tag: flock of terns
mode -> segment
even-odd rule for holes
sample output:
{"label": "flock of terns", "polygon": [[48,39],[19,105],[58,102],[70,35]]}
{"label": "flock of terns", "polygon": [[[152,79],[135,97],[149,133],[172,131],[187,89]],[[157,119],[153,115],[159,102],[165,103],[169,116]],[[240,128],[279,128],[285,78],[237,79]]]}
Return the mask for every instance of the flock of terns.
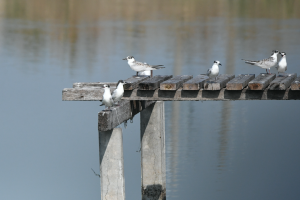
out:
{"label": "flock of terns", "polygon": [[[269,58],[264,59],[257,61],[246,60],[242,59],[248,64],[255,65],[267,70],[265,71],[270,74],[270,68],[275,66],[279,74],[280,73],[284,73],[287,69],[286,53],[277,51],[279,50],[274,50]],[[105,105],[106,109],[110,110],[111,106],[118,105],[118,103],[121,99],[123,97],[124,91],[123,85],[127,83],[122,80],[120,80],[117,85],[116,91],[115,89],[112,94],[111,94],[109,85],[103,85],[104,90],[105,90],[103,95],[102,102],[100,106]],[[122,60],[127,60],[129,65],[131,69],[137,72],[137,74],[144,75],[152,75],[153,70],[161,69],[163,65],[150,65],[146,63],[140,62],[135,60],[134,56],[128,56]],[[214,61],[214,62],[211,68],[209,68],[206,74],[209,78],[217,80],[219,73],[219,65],[223,65],[218,61]],[[280,61],[277,64],[277,55],[279,54],[282,56]],[[139,78],[138,76],[135,77]]]}

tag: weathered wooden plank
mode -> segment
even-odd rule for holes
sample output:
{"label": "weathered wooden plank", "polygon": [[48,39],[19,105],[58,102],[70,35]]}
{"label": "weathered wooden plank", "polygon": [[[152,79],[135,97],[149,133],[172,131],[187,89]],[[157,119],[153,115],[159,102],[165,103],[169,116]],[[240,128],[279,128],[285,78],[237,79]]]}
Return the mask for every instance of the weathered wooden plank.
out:
{"label": "weathered wooden plank", "polygon": [[124,90],[132,90],[138,87],[139,83],[148,79],[149,79],[149,76],[144,76],[145,75],[141,76],[134,76],[129,78],[125,80],[126,84],[124,84]]}
{"label": "weathered wooden plank", "polygon": [[248,83],[248,86],[250,90],[262,90],[266,88],[272,80],[274,80],[276,76],[276,74],[270,74],[262,73],[254,79]]}
{"label": "weathered wooden plank", "polygon": [[120,124],[127,120],[132,119],[135,115],[155,102],[156,101],[138,101],[140,100],[134,101],[123,100],[119,102],[119,106],[112,107],[111,110],[104,110],[98,113],[98,130],[100,131],[104,131],[111,130],[116,127]]}
{"label": "weathered wooden plank", "polygon": [[285,90],[290,87],[291,83],[296,79],[297,75],[298,74],[295,73],[291,74],[287,74],[281,75],[277,77],[271,82],[269,87],[271,91],[272,90]]}
{"label": "weathered wooden plank", "polygon": [[183,90],[201,90],[199,89],[203,88],[204,83],[208,78],[209,80],[209,77],[203,74],[199,74],[201,75],[198,75],[192,79],[188,80],[187,82],[183,83]]}
{"label": "weathered wooden plank", "polygon": [[160,83],[161,83],[167,80],[172,78],[174,76],[170,75],[159,75],[155,76],[151,78],[146,80],[139,83],[139,90],[154,90],[160,87]]}
{"label": "weathered wooden plank", "polygon": [[[252,90],[244,88],[243,90],[226,90],[224,87],[221,92],[221,90],[183,90],[180,88],[176,91],[169,91],[157,89],[155,90],[142,90],[136,89],[129,91],[130,90],[125,91],[122,99],[127,100],[140,100],[163,101],[194,101],[219,100],[223,101],[228,100],[270,100],[274,99],[281,100],[285,100],[300,99],[300,90],[271,90],[267,89],[263,90]],[[102,97],[104,90],[99,88],[82,88],[78,89],[71,88],[63,90],[63,100],[68,101],[97,101],[102,100]]]}
{"label": "weathered wooden plank", "polygon": [[193,78],[193,76],[189,75],[178,75],[180,76],[176,76],[168,80],[161,83],[160,84],[160,90],[169,90],[173,91],[178,89],[178,88],[182,87],[183,83]]}
{"label": "weathered wooden plank", "polygon": [[[104,90],[103,88],[95,87],[84,87],[82,88],[67,88],[63,89],[62,94],[62,100],[65,101],[97,101],[102,100],[103,92],[104,94]],[[111,87],[110,89],[111,93],[116,89],[115,87]]]}
{"label": "weathered wooden plank", "polygon": [[198,90],[182,90],[181,88],[175,91],[164,91],[158,89],[154,91],[143,91],[135,89],[129,93],[125,94],[124,95],[123,99],[130,100],[142,100],[165,101],[218,101],[241,100],[300,100],[300,90],[293,91],[288,89],[280,91],[281,90],[271,90],[267,89],[263,90],[252,90],[244,88],[243,90],[227,90],[224,88],[220,90],[206,90],[202,89]]}
{"label": "weathered wooden plank", "polygon": [[87,87],[92,88],[102,88],[104,84],[109,85],[111,87],[115,87],[117,86],[117,82],[97,82],[91,83],[77,82],[79,83],[74,83],[73,86],[73,88],[83,88]]}
{"label": "weathered wooden plank", "polygon": [[291,86],[291,90],[300,90],[300,77],[298,77],[292,82]]}
{"label": "weathered wooden plank", "polygon": [[103,92],[104,94],[104,89],[98,88],[81,88],[77,89],[73,88],[64,88],[62,92],[62,100],[65,101],[91,101],[102,100]]}
{"label": "weathered wooden plank", "polygon": [[225,87],[227,82],[228,82],[236,76],[234,75],[226,74],[222,74],[217,77],[217,80],[211,79],[206,80],[204,83],[204,90],[220,90]]}
{"label": "weathered wooden plank", "polygon": [[249,82],[255,78],[255,74],[240,74],[239,76],[229,81],[226,85],[226,89],[229,90],[241,90],[248,85]]}

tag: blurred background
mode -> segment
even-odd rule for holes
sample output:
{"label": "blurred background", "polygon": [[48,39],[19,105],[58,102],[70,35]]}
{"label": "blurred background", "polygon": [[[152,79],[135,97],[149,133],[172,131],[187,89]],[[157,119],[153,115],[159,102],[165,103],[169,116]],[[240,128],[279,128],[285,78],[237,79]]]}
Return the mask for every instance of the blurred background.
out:
{"label": "blurred background", "polygon": [[[288,72],[300,74],[298,61],[300,50],[300,1],[296,0],[156,0],[151,1],[139,0],[116,1],[86,0],[0,0],[0,58],[1,62],[0,79],[1,86],[0,125],[0,198],[4,200],[19,199],[50,199],[100,199],[100,181],[90,168],[99,173],[99,157],[97,119],[97,114],[104,107],[99,107],[100,102],[65,102],[61,101],[63,88],[70,88],[74,82],[116,82],[121,79],[125,79],[135,74],[122,58],[131,55],[138,60],[152,64],[163,64],[166,68],[154,72],[154,75],[194,75],[205,73],[215,60],[221,61],[221,74],[264,73],[264,69],[246,64],[240,59],[252,59],[257,60],[269,57],[274,49],[287,52]],[[283,199],[298,199],[300,194],[300,156],[299,105],[299,101],[232,101],[230,102],[166,102],[166,148],[167,170],[167,199],[221,199],[225,200],[240,199],[248,200]],[[122,124],[123,131],[126,199],[141,199],[141,174],[140,170],[139,115],[125,129]],[[276,73],[275,68],[270,71]]]}

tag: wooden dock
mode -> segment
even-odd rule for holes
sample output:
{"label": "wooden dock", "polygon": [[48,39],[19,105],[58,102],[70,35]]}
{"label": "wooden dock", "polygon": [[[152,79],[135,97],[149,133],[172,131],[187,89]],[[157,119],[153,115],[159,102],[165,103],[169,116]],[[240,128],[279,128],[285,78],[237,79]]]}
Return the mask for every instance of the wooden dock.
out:
{"label": "wooden dock", "polygon": [[[227,74],[219,75],[217,80],[210,80],[206,75],[198,75],[194,77],[189,75],[173,76],[169,75],[163,76],[159,75],[151,78],[146,76],[138,78],[135,76],[124,81],[129,82],[123,86],[125,90],[123,100],[135,100],[168,101],[217,101],[240,100],[300,100],[300,77],[297,78],[297,74],[288,74],[276,77],[276,74],[267,74],[261,73],[256,78],[254,74],[229,75]],[[103,84],[109,84],[112,92],[116,87],[116,82],[108,83],[98,82],[100,83],[74,83],[73,88],[65,88],[62,95],[64,101],[95,101],[102,100],[104,89],[102,89]]]}
{"label": "wooden dock", "polygon": [[[99,146],[101,189],[101,199],[118,199],[125,200],[125,187],[123,153],[123,140],[122,129],[116,127],[126,121],[133,118],[136,114],[140,113],[141,160],[142,199],[153,199],[162,200],[166,199],[166,172],[165,149],[165,128],[164,101],[220,101],[243,100],[300,100],[300,78],[294,73],[276,77],[276,74],[259,74],[256,78],[254,74],[243,74],[237,75],[223,74],[218,76],[217,80],[212,80],[204,74],[194,76],[190,75],[173,76],[168,74],[164,76],[160,75],[152,77],[144,76],[138,77],[134,76],[124,80],[128,83],[124,85],[124,95],[118,106],[114,106],[111,110],[103,110],[98,113]],[[95,83],[74,83],[72,88],[63,89],[61,98],[65,101],[97,101],[102,100],[102,96],[104,92],[103,85],[109,84],[112,92],[116,89],[117,82],[99,82]]]}

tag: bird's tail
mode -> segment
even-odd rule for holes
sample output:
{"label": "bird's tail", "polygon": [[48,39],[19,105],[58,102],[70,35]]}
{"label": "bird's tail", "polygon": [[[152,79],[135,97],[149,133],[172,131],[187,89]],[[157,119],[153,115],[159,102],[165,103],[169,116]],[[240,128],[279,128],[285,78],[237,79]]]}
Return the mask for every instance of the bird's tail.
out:
{"label": "bird's tail", "polygon": [[150,67],[157,69],[166,68],[164,67],[160,67],[164,65],[153,65]]}
{"label": "bird's tail", "polygon": [[258,62],[256,61],[252,61],[243,59],[241,59],[245,61],[245,63],[253,65]]}

